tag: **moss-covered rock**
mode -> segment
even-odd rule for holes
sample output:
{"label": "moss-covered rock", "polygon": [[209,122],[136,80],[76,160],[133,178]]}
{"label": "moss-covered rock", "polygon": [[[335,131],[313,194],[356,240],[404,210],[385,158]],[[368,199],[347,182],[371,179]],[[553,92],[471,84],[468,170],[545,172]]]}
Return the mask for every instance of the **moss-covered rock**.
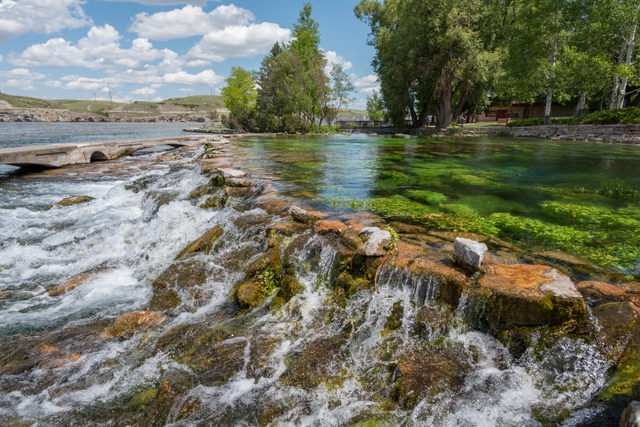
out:
{"label": "moss-covered rock", "polygon": [[158,388],[148,388],[134,395],[129,402],[128,409],[135,412],[145,412],[148,408],[155,400],[158,394]]}
{"label": "moss-covered rock", "polygon": [[339,235],[343,233],[348,227],[341,221],[335,220],[322,220],[315,223],[314,228],[314,232],[317,234],[323,234],[334,233]]}
{"label": "moss-covered rock", "polygon": [[220,209],[226,206],[228,200],[228,196],[224,195],[218,195],[216,196],[210,196],[206,198],[204,202],[198,206],[202,209]]}
{"label": "moss-covered rock", "polygon": [[173,264],[158,277],[152,284],[153,296],[150,303],[149,309],[152,311],[163,311],[170,310],[178,306],[182,302],[179,291],[203,285],[207,281],[208,269],[204,262],[196,260],[189,260],[184,262],[180,261]]}
{"label": "moss-covered rock", "polygon": [[391,313],[387,318],[382,334],[384,336],[389,334],[401,328],[404,314],[404,307],[402,301],[396,301],[393,306]]}
{"label": "moss-covered rock", "polygon": [[449,305],[441,303],[434,302],[420,308],[416,314],[416,332],[422,339],[430,339],[438,335],[443,336],[448,332],[453,313]]}
{"label": "moss-covered rock", "polygon": [[224,230],[220,226],[216,226],[206,232],[199,238],[192,242],[175,257],[175,260],[179,260],[189,254],[203,252],[201,253],[209,254],[211,251],[215,242],[222,234]]}
{"label": "moss-covered rock", "polygon": [[480,327],[494,331],[508,329],[520,326],[549,326],[571,321],[583,323],[587,320],[586,306],[583,298],[569,278],[551,267],[536,265],[495,265],[488,268],[486,273],[478,282],[478,287],[473,289],[471,306],[479,309],[472,316]]}
{"label": "moss-covered rock", "polygon": [[89,196],[84,196],[72,196],[61,200],[52,205],[47,206],[46,210],[51,210],[55,204],[55,206],[66,207],[86,203],[87,203],[95,199]]}
{"label": "moss-covered rock", "polygon": [[282,259],[278,249],[274,248],[269,250],[246,268],[245,277],[236,287],[234,294],[236,300],[241,307],[246,310],[250,310],[262,304],[266,298],[273,294],[281,284],[282,277],[284,272]]}

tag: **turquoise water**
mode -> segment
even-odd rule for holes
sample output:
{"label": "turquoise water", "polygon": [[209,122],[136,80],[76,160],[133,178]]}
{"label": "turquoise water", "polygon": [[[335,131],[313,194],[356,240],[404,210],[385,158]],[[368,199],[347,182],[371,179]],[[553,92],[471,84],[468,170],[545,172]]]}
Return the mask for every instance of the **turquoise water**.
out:
{"label": "turquoise water", "polygon": [[386,217],[412,221],[451,230],[476,232],[494,235],[546,249],[555,249],[575,253],[601,265],[618,267],[637,276],[640,272],[640,173],[640,147],[630,145],[540,140],[482,139],[444,139],[430,140],[354,135],[338,135],[330,137],[280,138],[254,138],[238,143],[237,152],[256,173],[280,178],[282,187],[289,194],[311,197],[321,209],[372,210]]}

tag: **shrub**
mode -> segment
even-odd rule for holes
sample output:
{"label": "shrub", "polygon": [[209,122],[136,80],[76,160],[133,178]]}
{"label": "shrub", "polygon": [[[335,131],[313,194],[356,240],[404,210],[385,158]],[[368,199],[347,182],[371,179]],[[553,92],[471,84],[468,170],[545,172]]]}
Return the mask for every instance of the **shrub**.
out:
{"label": "shrub", "polygon": [[526,119],[522,119],[510,121],[507,125],[509,127],[518,127],[535,126],[539,126],[543,125],[543,119],[541,118],[528,118]]}

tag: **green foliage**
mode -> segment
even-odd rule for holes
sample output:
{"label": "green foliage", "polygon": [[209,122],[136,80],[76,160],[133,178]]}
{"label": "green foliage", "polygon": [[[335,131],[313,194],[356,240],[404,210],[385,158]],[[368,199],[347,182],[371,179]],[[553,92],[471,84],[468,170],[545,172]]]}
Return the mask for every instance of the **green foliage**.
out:
{"label": "green foliage", "polygon": [[490,220],[494,223],[497,228],[520,240],[527,241],[532,241],[541,244],[558,247],[564,249],[571,248],[577,245],[583,245],[591,241],[594,237],[591,233],[578,230],[571,227],[557,225],[544,222],[539,220],[514,216],[508,213],[497,213],[490,216]]}
{"label": "green foliage", "polygon": [[522,119],[510,121],[507,125],[507,127],[519,127],[538,126],[542,126],[543,124],[543,119],[541,118],[529,118],[527,119]]}
{"label": "green foliage", "polygon": [[226,85],[221,92],[224,103],[230,111],[230,115],[225,125],[231,128],[253,130],[257,129],[255,106],[257,94],[255,87],[256,83],[252,73],[240,67],[232,67],[230,75],[225,81]]}
{"label": "green foliage", "polygon": [[448,197],[446,195],[436,192],[425,190],[408,190],[407,193],[408,196],[415,199],[426,202],[432,205],[438,205],[443,203],[447,201]]}
{"label": "green foliage", "polygon": [[382,97],[378,95],[378,94],[375,90],[371,96],[367,96],[366,109],[368,113],[370,120],[375,121],[381,121],[384,117],[385,113],[384,110],[384,106]]}
{"label": "green foliage", "polygon": [[625,200],[634,200],[638,198],[640,194],[637,190],[633,189],[629,184],[619,179],[615,179],[617,180],[602,183],[600,187],[595,191],[600,195],[614,199]]}

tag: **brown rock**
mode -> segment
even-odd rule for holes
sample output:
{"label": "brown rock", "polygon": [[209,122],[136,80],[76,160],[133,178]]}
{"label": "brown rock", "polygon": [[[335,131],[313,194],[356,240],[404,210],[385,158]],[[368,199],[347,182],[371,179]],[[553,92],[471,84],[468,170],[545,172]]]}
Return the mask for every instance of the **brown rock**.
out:
{"label": "brown rock", "polygon": [[254,189],[253,187],[237,187],[225,186],[223,190],[228,197],[241,198],[247,197],[247,196],[251,194]]}
{"label": "brown rock", "polygon": [[322,220],[315,223],[314,228],[314,232],[317,234],[326,234],[330,233],[341,234],[348,228],[343,222],[336,220]]}
{"label": "brown rock", "polygon": [[244,178],[230,178],[226,180],[225,184],[230,187],[251,187],[252,185],[252,181],[248,179]]}
{"label": "brown rock", "polygon": [[299,207],[295,206],[291,206],[289,209],[289,213],[294,220],[303,223],[311,223],[323,219],[327,217],[327,215],[321,212],[313,211],[308,211]]}
{"label": "brown rock", "polygon": [[152,311],[142,311],[140,312],[127,313],[117,318],[111,326],[106,329],[100,336],[106,340],[116,338],[128,338],[139,332],[143,331],[162,322],[165,318]]}
{"label": "brown rock", "polygon": [[601,282],[589,281],[577,283],[577,288],[588,302],[593,305],[598,305],[607,302],[619,302],[637,298],[631,296],[626,292],[618,287],[611,284]]}
{"label": "brown rock", "polygon": [[571,281],[569,277],[548,266],[519,264],[521,265],[494,265],[487,269],[487,273],[478,282],[479,287],[475,291],[474,299],[479,299],[484,308],[479,315],[491,328],[500,329],[509,329],[516,326],[545,326],[559,324],[573,320],[584,322],[588,313],[582,296]]}
{"label": "brown rock", "polygon": [[166,270],[152,283],[153,295],[150,304],[150,310],[155,311],[163,311],[172,309],[180,305],[181,301],[178,291],[200,286],[206,282],[208,274],[208,269],[206,265],[200,261],[195,260],[181,261],[173,264]]}
{"label": "brown rock", "polygon": [[190,244],[184,249],[176,256],[175,260],[178,260],[189,254],[194,253],[202,252],[208,254],[211,252],[213,245],[216,241],[223,233],[224,230],[221,227],[217,226],[206,232],[199,238]]}
{"label": "brown rock", "polygon": [[96,276],[95,272],[88,274],[82,274],[74,277],[64,282],[60,285],[48,291],[49,295],[54,296],[58,296],[62,294],[66,293],[72,290]]}
{"label": "brown rock", "polygon": [[294,221],[284,221],[268,228],[267,233],[272,231],[277,234],[289,237],[295,235],[300,234],[310,229],[310,226],[306,224]]}
{"label": "brown rock", "polygon": [[11,297],[12,293],[10,292],[0,292],[0,300],[3,300]]}

